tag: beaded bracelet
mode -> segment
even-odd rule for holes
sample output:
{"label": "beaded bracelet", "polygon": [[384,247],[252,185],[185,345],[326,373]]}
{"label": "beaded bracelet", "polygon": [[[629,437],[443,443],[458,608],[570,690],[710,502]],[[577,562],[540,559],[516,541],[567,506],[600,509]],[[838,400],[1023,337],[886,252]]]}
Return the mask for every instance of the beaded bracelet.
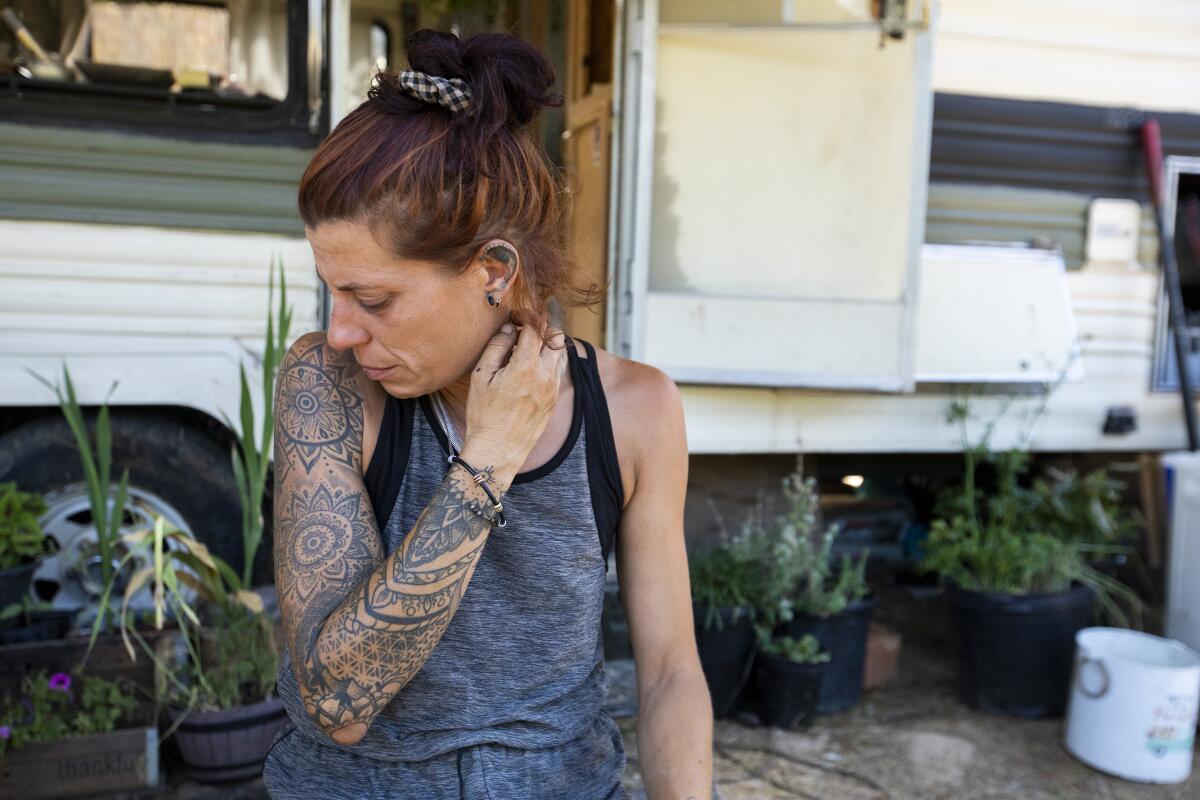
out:
{"label": "beaded bracelet", "polygon": [[490,519],[484,514],[478,504],[473,502],[468,504],[469,508],[482,516],[491,524],[497,527],[505,527],[506,521],[502,504],[485,482],[490,479],[490,473],[475,469],[457,454],[452,454],[447,457],[447,463],[460,465],[470,473],[474,481],[485,493],[491,502],[495,515]]}

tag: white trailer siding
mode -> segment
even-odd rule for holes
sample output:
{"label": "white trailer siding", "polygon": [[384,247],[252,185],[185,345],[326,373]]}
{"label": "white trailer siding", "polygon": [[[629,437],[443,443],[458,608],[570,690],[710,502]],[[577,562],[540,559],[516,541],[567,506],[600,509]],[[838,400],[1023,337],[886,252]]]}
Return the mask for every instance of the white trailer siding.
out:
{"label": "white trailer siding", "polygon": [[[0,357],[0,406],[54,406],[54,395],[24,369],[28,368],[51,380],[61,381],[63,361],[69,368],[82,405],[103,403],[114,380],[119,382],[109,403],[194,407],[218,420],[238,418],[238,363],[246,358],[248,369],[261,357],[266,320],[269,271],[273,255],[283,260],[288,282],[288,302],[295,308],[290,338],[320,327],[318,312],[319,290],[309,246],[303,238],[263,234],[173,230],[147,227],[0,220]],[[261,416],[261,393],[256,381],[250,384],[257,413]]]}
{"label": "white trailer siding", "polygon": [[1190,0],[1077,0],[950,0],[941,4],[932,80],[936,91],[1128,108],[1200,113],[1200,3]]}

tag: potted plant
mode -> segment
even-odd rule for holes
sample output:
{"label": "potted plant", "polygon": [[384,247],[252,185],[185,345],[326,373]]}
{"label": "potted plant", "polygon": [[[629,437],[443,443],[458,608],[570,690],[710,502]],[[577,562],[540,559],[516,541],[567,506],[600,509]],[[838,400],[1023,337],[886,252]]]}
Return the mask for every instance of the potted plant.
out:
{"label": "potted plant", "polygon": [[[979,443],[965,445],[963,483],[940,494],[920,568],[938,574],[947,585],[959,660],[959,695],[966,704],[985,711],[1027,717],[1058,716],[1066,709],[1076,631],[1090,624],[1095,601],[1119,625],[1129,621],[1121,604],[1138,613],[1141,602],[1130,589],[1087,563],[1091,554],[1113,551],[1111,544],[1086,542],[1087,534],[1066,536],[1065,530],[1079,530],[1084,521],[1040,502],[1039,492],[1022,486],[1021,479],[1029,473],[1030,454],[1021,446],[994,453],[987,444],[996,420],[991,421]],[[962,426],[964,443],[970,406],[963,401],[952,402],[948,418]],[[993,475],[985,486],[980,473],[986,467]],[[1052,488],[1040,495],[1054,495]]]}
{"label": "potted plant", "polygon": [[1032,487],[1035,496],[1034,513],[1034,527],[1066,542],[1105,548],[1098,555],[1089,559],[1090,565],[1114,577],[1118,567],[1126,562],[1128,553],[1133,551],[1128,545],[1143,529],[1145,522],[1142,513],[1123,502],[1124,483],[1109,476],[1106,469],[1100,468],[1081,475],[1076,469],[1062,469],[1051,466],[1046,469],[1046,476],[1034,479]]}
{"label": "potted plant", "polygon": [[32,578],[37,566],[37,558],[47,552],[50,543],[43,533],[40,518],[48,510],[46,505],[39,494],[19,491],[14,481],[0,483],[0,609],[4,609],[13,604],[19,604],[29,596]]}
{"label": "potted plant", "polygon": [[[279,659],[273,620],[265,613],[262,598],[250,590],[250,582],[263,531],[262,505],[273,426],[271,414],[275,374],[283,356],[292,313],[286,302],[286,284],[280,264],[280,301],[277,326],[274,319],[274,276],[270,282],[262,383],[265,414],[261,436],[256,438],[254,414],[245,367],[240,368],[240,441],[233,451],[233,464],[243,506],[243,567],[241,575],[196,539],[157,516],[152,530],[137,531],[122,538],[129,559],[139,552],[153,553],[150,564],[133,572],[124,589],[124,601],[119,617],[130,657],[137,657],[129,639],[135,639],[159,667],[160,681],[158,691],[185,764],[197,780],[226,781],[249,778],[258,774],[274,737],[289,722],[282,701],[274,692]],[[172,653],[153,648],[127,624],[129,600],[145,584],[152,586],[154,627],[161,630],[166,620],[172,618],[180,630]],[[109,581],[100,608],[111,605],[116,583]]]}
{"label": "potted plant", "polygon": [[[274,690],[279,661],[274,626],[265,612],[261,596],[245,588],[235,570],[192,537],[156,515],[154,529],[125,534],[123,542],[131,552],[144,547],[154,553],[153,564],[134,573],[127,585],[117,623],[131,659],[138,658],[134,644],[158,666],[157,700],[164,706],[170,727],[164,736],[175,735],[184,762],[195,779],[206,781],[228,781],[253,777],[260,769],[274,735],[287,724],[286,710]],[[179,628],[178,636],[164,641],[170,646],[154,646],[130,623],[129,600],[144,584],[150,586],[154,599],[154,627],[159,630],[171,619]],[[111,584],[101,603],[111,603]]]}
{"label": "potted plant", "polygon": [[788,729],[810,724],[816,715],[820,686],[829,669],[830,653],[822,651],[819,641],[810,633],[798,639],[788,636],[771,637],[761,644],[755,660],[754,676],[760,721],[770,726]]}
{"label": "potted plant", "polygon": [[64,797],[154,789],[158,788],[158,744],[156,727],[137,717],[138,703],[128,686],[91,675],[59,672],[49,675],[43,670],[25,676],[19,698],[9,698],[0,711],[0,796],[29,798]]}
{"label": "potted plant", "polygon": [[722,718],[730,713],[749,676],[755,649],[755,592],[761,576],[759,558],[747,534],[734,537],[723,536],[721,544],[696,553],[689,558],[689,571],[697,648],[712,700],[714,715]]}
{"label": "potted plant", "polygon": [[13,603],[0,610],[0,645],[16,644],[64,639],[71,630],[78,612],[76,610],[55,608],[50,604],[26,596],[18,603]]}
{"label": "potted plant", "polygon": [[773,625],[773,632],[799,640],[811,634],[831,656],[830,666],[821,684],[817,707],[819,714],[838,713],[858,704],[862,687],[868,629],[876,599],[870,592],[865,577],[867,552],[854,559],[847,553],[839,559],[834,557],[833,546],[840,528],[836,524],[819,531],[817,520],[819,497],[814,478],[803,479],[797,472],[783,479],[782,488],[788,507],[778,520],[776,566],[778,587],[766,601],[770,610],[763,614]]}

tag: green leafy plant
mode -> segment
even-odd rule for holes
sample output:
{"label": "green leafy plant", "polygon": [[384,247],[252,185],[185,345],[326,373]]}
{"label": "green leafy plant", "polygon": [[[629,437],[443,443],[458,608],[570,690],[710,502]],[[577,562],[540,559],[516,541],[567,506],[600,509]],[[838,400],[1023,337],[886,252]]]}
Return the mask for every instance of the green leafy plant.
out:
{"label": "green leafy plant", "polygon": [[768,654],[784,658],[795,663],[824,663],[830,661],[831,653],[821,651],[820,643],[814,634],[806,634],[799,639],[789,636],[769,637],[761,646],[762,651]]}
{"label": "green leafy plant", "polygon": [[[232,462],[242,506],[243,558],[242,584],[250,586],[254,562],[263,534],[262,500],[267,482],[274,424],[273,393],[276,374],[287,348],[286,344],[293,312],[287,304],[284,266],[281,259],[273,259],[269,281],[267,324],[262,362],[263,423],[257,436],[253,408],[245,364],[239,364],[240,394],[240,430],[238,442],[232,453]],[[274,302],[274,270],[278,266],[281,297],[276,311]],[[225,417],[230,429],[235,429],[233,422]]]}
{"label": "green leafy plant", "polygon": [[[157,664],[160,679],[159,700],[187,710],[217,710],[261,700],[274,692],[278,658],[273,627],[259,595],[246,589],[235,570],[190,535],[155,514],[154,528],[126,534],[122,539],[128,561],[140,550],[152,553],[148,565],[134,572],[126,585],[118,624],[131,659],[138,658],[134,643]],[[161,631],[169,619],[179,627],[177,652],[167,655],[157,652],[140,633],[129,610],[131,598],[144,586],[150,586],[153,599],[153,627]],[[106,597],[114,591],[115,583],[105,588]]]}
{"label": "green leafy plant", "polygon": [[[62,411],[74,436],[82,467],[96,536],[102,585],[108,585],[114,577],[113,566],[116,541],[119,535],[128,494],[129,472],[125,468],[116,488],[114,501],[110,507],[108,501],[113,490],[110,483],[112,459],[112,441],[108,407],[108,399],[118,384],[115,380],[97,414],[95,426],[95,449],[94,453],[82,409],[78,402],[68,369],[64,361],[63,368],[64,390],[31,370],[26,370],[55,393]],[[108,609],[102,606],[98,610],[95,626],[108,630]]]}
{"label": "green leafy plant", "polygon": [[705,625],[713,628],[720,618],[715,609],[720,606],[747,607],[761,639],[765,641],[779,624],[791,620],[796,613],[824,616],[835,613],[869,592],[865,579],[866,553],[857,560],[845,555],[839,562],[832,558],[832,546],[840,528],[834,524],[817,533],[818,495],[815,480],[793,472],[782,480],[782,495],[787,505],[785,512],[769,519],[763,497],[751,508],[737,534],[732,537],[714,507],[721,535],[721,545],[693,556],[690,568],[693,602],[707,609]]}
{"label": "green leafy plant", "polygon": [[693,554],[689,559],[689,574],[693,603],[705,611],[704,625],[706,629],[720,629],[723,624],[719,608],[732,608],[734,621],[744,614],[753,618],[757,583],[761,576],[759,559],[742,536]]}
{"label": "green leafy plant", "polygon": [[[1008,404],[986,426],[978,442],[970,443],[965,426],[971,415],[969,401],[957,398],[948,408],[947,422],[958,423],[963,444],[964,472],[961,484],[940,493],[919,569],[936,573],[964,590],[1020,594],[1063,591],[1080,582],[1093,590],[1103,611],[1119,625],[1141,624],[1142,603],[1135,593],[1123,584],[1088,565],[1088,557],[1122,549],[1107,542],[1079,535],[1087,526],[1062,511],[1066,506],[1047,506],[1043,498],[1057,494],[1053,483],[1043,483],[1039,489],[1025,488],[1020,480],[1030,472],[1031,457],[1026,448],[1028,430],[1016,447],[996,452],[989,447],[990,436]],[[991,472],[991,481],[984,486],[980,475],[985,467]],[[1073,488],[1066,496],[1078,499],[1080,491]],[[1037,414],[1046,406],[1044,398]]]}
{"label": "green leafy plant", "polygon": [[[123,552],[116,575],[126,570],[132,573],[124,584],[122,604],[118,616],[120,632],[132,660],[138,658],[134,643],[156,663],[160,677],[159,700],[189,710],[217,710],[262,700],[274,692],[278,661],[273,625],[264,611],[261,597],[249,590],[254,563],[263,535],[262,499],[266,485],[273,428],[273,390],[277,369],[283,358],[292,315],[286,299],[286,281],[281,260],[272,260],[262,376],[264,415],[261,433],[257,432],[246,367],[240,364],[240,435],[231,457],[242,508],[243,566],[241,574],[189,534],[154,514],[154,527],[121,536]],[[161,631],[169,621],[179,627],[178,650],[167,657],[153,649],[138,630],[130,605],[133,597],[147,585],[152,595],[151,627]],[[100,603],[104,609],[115,601],[119,582],[107,579]],[[274,269],[279,267],[280,293],[278,310],[275,305]],[[145,565],[134,570],[133,559],[140,558]],[[94,630],[88,651],[97,638]]]}
{"label": "green leafy plant", "polygon": [[36,742],[51,742],[74,736],[81,736],[111,732],[123,718],[128,718],[138,704],[132,694],[117,683],[95,676],[58,672],[49,676],[43,671],[23,677],[21,696],[14,701],[10,700],[0,712],[0,755]]}
{"label": "green leafy plant", "polygon": [[803,479],[795,472],[783,480],[783,493],[789,504],[783,518],[783,529],[788,535],[780,537],[781,541],[789,543],[788,551],[778,554],[793,565],[787,575],[791,593],[786,607],[780,603],[780,621],[788,621],[795,613],[823,617],[838,613],[870,592],[864,574],[868,555],[865,551],[856,559],[846,553],[838,560],[833,555],[833,546],[840,529],[838,524],[827,526],[824,531],[817,531],[816,515],[820,503],[815,478]]}
{"label": "green leafy plant", "polygon": [[1035,496],[1034,519],[1035,526],[1062,541],[1083,544],[1120,544],[1130,541],[1142,531],[1144,524],[1142,515],[1122,502],[1124,483],[1109,476],[1103,467],[1081,475],[1077,470],[1048,467],[1046,476],[1034,480],[1032,489]]}
{"label": "green leafy plant", "polygon": [[35,558],[45,552],[49,540],[45,536],[39,519],[48,509],[40,494],[18,490],[16,482],[0,482],[0,570],[10,569]]}

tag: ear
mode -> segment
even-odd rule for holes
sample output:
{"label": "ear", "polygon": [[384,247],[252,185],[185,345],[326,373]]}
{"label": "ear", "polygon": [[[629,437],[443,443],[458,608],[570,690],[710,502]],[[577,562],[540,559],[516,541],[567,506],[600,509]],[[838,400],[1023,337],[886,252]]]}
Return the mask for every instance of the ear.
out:
{"label": "ear", "polygon": [[520,259],[516,247],[509,241],[502,239],[493,239],[481,247],[476,258],[479,268],[483,270],[484,284],[484,291],[491,292],[501,298],[506,296],[514,283],[520,268]]}

